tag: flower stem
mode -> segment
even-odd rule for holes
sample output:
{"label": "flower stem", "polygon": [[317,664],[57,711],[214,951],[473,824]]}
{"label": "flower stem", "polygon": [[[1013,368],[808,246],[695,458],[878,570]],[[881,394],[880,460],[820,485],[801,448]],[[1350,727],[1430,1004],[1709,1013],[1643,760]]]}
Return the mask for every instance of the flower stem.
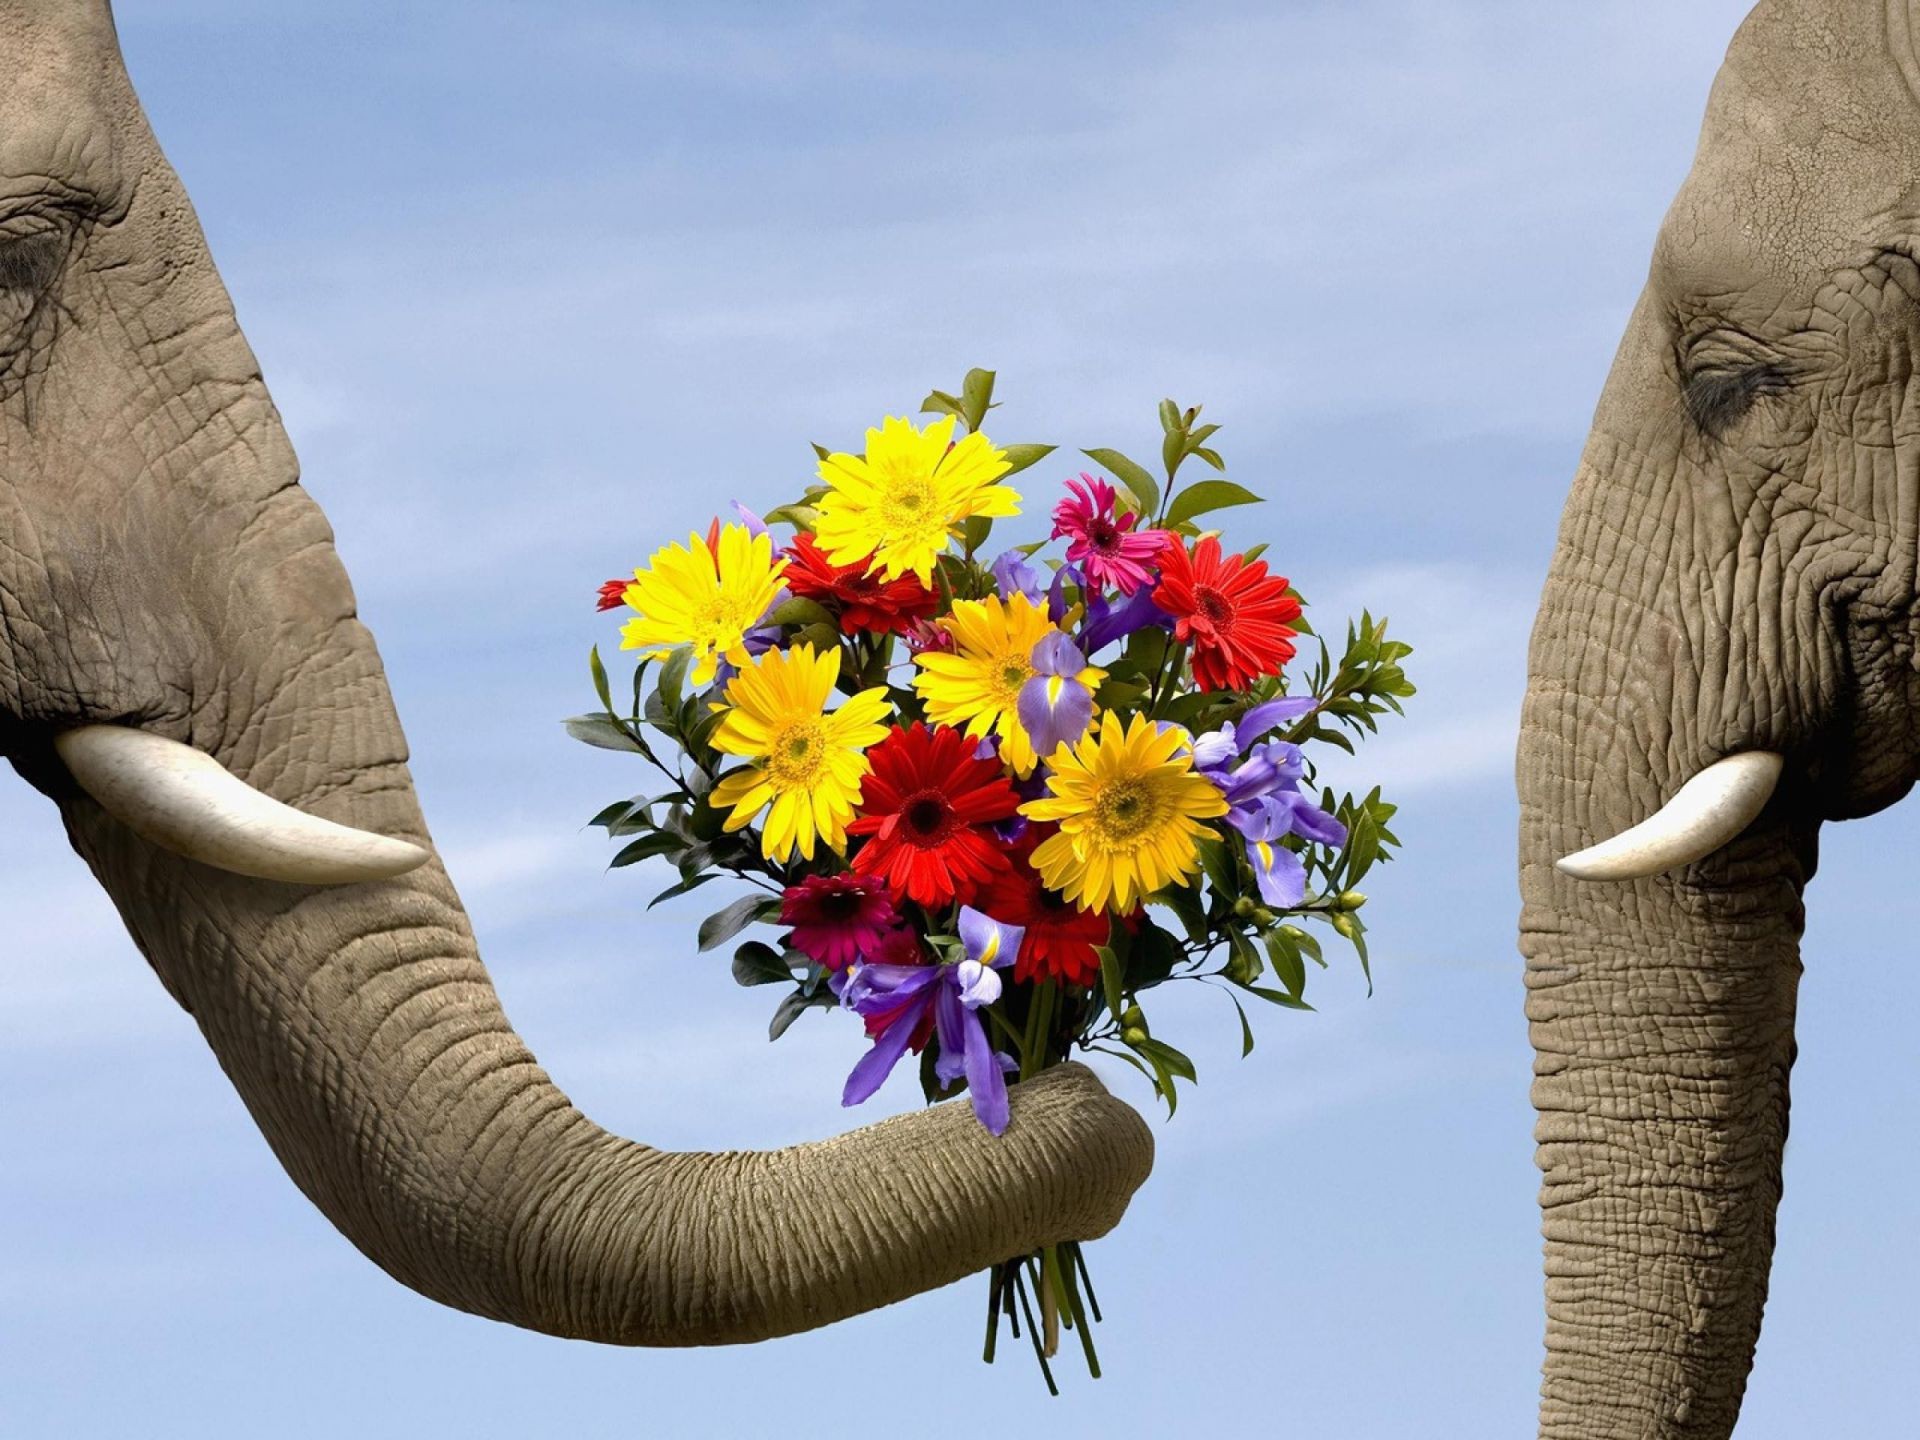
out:
{"label": "flower stem", "polygon": [[1048,1053],[1056,987],[1053,980],[1041,980],[1034,985],[1022,1048],[1022,1062],[1019,1079],[1029,1080],[1052,1064],[1052,1058]]}
{"label": "flower stem", "polygon": [[1050,1395],[1058,1397],[1059,1391],[1047,1359],[1047,1353],[1043,1348],[1040,1330],[1035,1326],[1024,1280],[1019,1271],[1020,1262],[1016,1261],[1014,1265],[1014,1285],[1021,1309],[1025,1316],[1030,1339]]}
{"label": "flower stem", "polygon": [[996,1265],[990,1268],[990,1283],[985,1342],[983,1352],[983,1363],[994,1363],[1000,1313],[1002,1306],[1003,1267]]}

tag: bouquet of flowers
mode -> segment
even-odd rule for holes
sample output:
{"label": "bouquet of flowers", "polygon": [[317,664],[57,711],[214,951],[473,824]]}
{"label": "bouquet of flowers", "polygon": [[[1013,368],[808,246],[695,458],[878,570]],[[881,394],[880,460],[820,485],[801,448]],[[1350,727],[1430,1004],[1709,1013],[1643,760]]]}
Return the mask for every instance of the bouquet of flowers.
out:
{"label": "bouquet of flowers", "polygon": [[[617,706],[597,646],[590,667],[601,710],[566,722],[577,739],[641,756],[667,788],[610,804],[592,822],[624,842],[612,866],[665,856],[680,875],[650,906],[727,877],[750,889],[699,924],[699,949],[713,951],[758,924],[774,932],[736,945],[731,970],[739,984],[780,986],[769,1035],[776,1039],[809,1008],[851,1011],[869,1042],[845,1080],[843,1104],[867,1100],[911,1052],[929,1102],[962,1094],[994,1135],[1009,1125],[1008,1088],[1083,1049],[1136,1067],[1173,1112],[1193,1062],[1148,1025],[1148,991],[1179,980],[1206,983],[1232,999],[1246,1053],[1255,1041],[1241,996],[1305,1011],[1306,961],[1326,965],[1313,925],[1327,925],[1367,962],[1358,881],[1397,845],[1378,787],[1360,798],[1316,786],[1319,746],[1353,747],[1413,691],[1400,666],[1410,650],[1369,614],[1350,626],[1337,664],[1324,641],[1304,682],[1283,674],[1308,626],[1299,594],[1251,548],[1230,554],[1200,517],[1260,498],[1218,475],[1179,484],[1186,462],[1225,470],[1198,409],[1161,403],[1163,481],[1114,449],[1083,451],[1100,470],[1065,478],[1047,538],[994,550],[994,524],[1021,514],[1021,496],[1005,482],[1053,454],[1051,445],[995,445],[983,432],[995,375],[974,369],[957,395],[935,390],[921,407],[928,424],[888,416],[855,453],[816,446],[818,483],[761,519],[744,509],[601,587],[601,609],[627,609],[620,648],[638,652],[629,705]],[[1048,1386],[1061,1325],[1077,1331],[1092,1375],[1100,1374],[1087,1322],[1099,1316],[1081,1247],[1067,1243],[992,1269],[985,1359],[992,1360],[1002,1312],[1018,1338],[1023,1317]]]}

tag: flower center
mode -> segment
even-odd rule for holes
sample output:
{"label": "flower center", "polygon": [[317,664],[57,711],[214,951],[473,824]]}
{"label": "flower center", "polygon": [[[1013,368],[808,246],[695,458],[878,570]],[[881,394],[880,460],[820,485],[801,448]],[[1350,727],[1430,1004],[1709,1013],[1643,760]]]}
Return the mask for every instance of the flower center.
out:
{"label": "flower center", "polygon": [[1234,607],[1230,599],[1212,586],[1201,585],[1195,587],[1196,609],[1215,629],[1222,628],[1233,622]]}
{"label": "flower center", "polygon": [[986,669],[984,679],[994,705],[1010,711],[1017,706],[1019,691],[1034,674],[1028,652],[1015,651],[1003,654],[995,658]]}
{"label": "flower center", "polygon": [[1131,777],[1117,780],[1102,788],[1095,803],[1091,829],[1099,841],[1111,848],[1124,846],[1157,825],[1161,821],[1160,807],[1151,784],[1143,778]]}
{"label": "flower center", "polygon": [[822,767],[826,752],[826,736],[824,722],[819,717],[810,717],[790,724],[778,732],[769,747],[767,765],[768,776],[782,788],[804,787],[812,782]]}
{"label": "flower center", "polygon": [[1114,522],[1105,518],[1097,518],[1090,523],[1087,533],[1089,541],[1093,547],[1103,552],[1113,550],[1118,543],[1122,533]]}
{"label": "flower center", "polygon": [[691,616],[690,637],[695,643],[721,649],[731,647],[758,617],[746,614],[740,598],[719,590],[701,603]]}
{"label": "flower center", "polygon": [[943,842],[955,827],[956,820],[946,795],[938,790],[925,790],[905,799],[900,812],[907,842],[920,846],[936,846]]}
{"label": "flower center", "polygon": [[865,902],[865,896],[860,890],[844,889],[829,892],[821,896],[818,901],[820,915],[826,922],[837,925],[844,925],[858,916]]}
{"label": "flower center", "polygon": [[938,544],[944,538],[946,518],[941,509],[938,487],[932,477],[911,471],[894,471],[886,476],[885,487],[877,507],[882,529],[891,536],[915,538]]}

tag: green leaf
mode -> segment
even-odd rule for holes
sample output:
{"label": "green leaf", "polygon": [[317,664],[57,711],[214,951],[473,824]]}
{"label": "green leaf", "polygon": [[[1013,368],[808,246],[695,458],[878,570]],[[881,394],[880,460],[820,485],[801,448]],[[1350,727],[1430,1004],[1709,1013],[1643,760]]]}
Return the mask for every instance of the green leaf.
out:
{"label": "green leaf", "polygon": [[1161,401],[1158,408],[1159,419],[1165,433],[1171,435],[1183,433],[1184,427],[1180,410],[1175,402],[1168,398]]}
{"label": "green leaf", "polygon": [[681,837],[666,831],[657,831],[631,842],[619,851],[609,865],[609,869],[626,867],[651,857],[671,853],[686,848],[686,841]]}
{"label": "green leaf", "polygon": [[731,969],[734,980],[742,986],[754,986],[771,983],[791,983],[794,979],[792,971],[778,952],[764,942],[749,940],[738,947],[734,954]]}
{"label": "green leaf", "polygon": [[968,517],[963,523],[963,540],[966,553],[971,556],[983,545],[989,536],[993,526],[992,517],[975,515]]}
{"label": "green leaf", "polygon": [[[1100,959],[1102,984],[1108,1012],[1117,1020],[1123,1011],[1122,975],[1125,962],[1110,945],[1097,947],[1097,953]],[[1123,939],[1126,933],[1122,925],[1115,923],[1109,932],[1112,938]]]}
{"label": "green leaf", "polygon": [[1010,467],[1001,478],[1015,474],[1030,467],[1053,452],[1057,447],[1051,445],[1029,444],[1011,444],[1002,448]]}
{"label": "green leaf", "polygon": [[1218,895],[1230,900],[1238,896],[1240,888],[1237,868],[1223,841],[1216,835],[1209,834],[1197,838],[1195,843],[1202,870]]}
{"label": "green leaf", "polygon": [[1163,438],[1162,454],[1163,466],[1170,482],[1186,452],[1186,437],[1181,431],[1174,429],[1168,431]]}
{"label": "green leaf", "polygon": [[1302,994],[1306,981],[1304,962],[1299,949],[1287,936],[1283,930],[1277,929],[1267,933],[1264,938],[1265,948],[1275,974],[1288,993],[1297,997]]}
{"label": "green leaf", "polygon": [[567,718],[563,723],[567,733],[573,738],[596,748],[644,754],[644,747],[617,721],[609,714],[602,715],[590,714]]}
{"label": "green leaf", "polygon": [[[797,502],[776,507],[765,514],[762,519],[769,525],[784,523],[791,525],[796,531],[811,532],[815,527],[819,513],[816,507]],[[821,451],[822,460],[826,458],[826,452]]]}
{"label": "green leaf", "polygon": [[797,988],[782,999],[769,1024],[769,1040],[774,1041],[781,1037],[796,1019],[809,1008],[823,1008],[835,1005],[837,1001],[830,991],[824,989],[810,995]]}
{"label": "green leaf", "polygon": [[586,823],[591,827],[606,826],[611,829],[618,825],[633,812],[644,807],[648,802],[645,797],[636,797],[615,802],[604,808]]}
{"label": "green leaf", "polygon": [[683,685],[692,661],[692,646],[681,646],[675,648],[661,669],[656,688],[656,692],[669,711],[677,710],[681,703]]}
{"label": "green leaf", "polygon": [[772,624],[784,626],[807,626],[817,624],[835,624],[832,613],[815,601],[800,596],[789,599],[776,608],[770,618]]}
{"label": "green leaf", "polygon": [[1165,1042],[1149,1038],[1136,1043],[1133,1047],[1151,1060],[1157,1057],[1175,1074],[1197,1084],[1197,1076],[1192,1061],[1183,1053]]}
{"label": "green leaf", "polygon": [[665,889],[650,900],[646,908],[650,909],[666,900],[689,892],[719,877],[714,872],[708,872],[685,879]]}
{"label": "green leaf", "polygon": [[1254,1035],[1244,1008],[1230,992],[1225,992],[1233,1003],[1239,1018],[1243,1039],[1242,1057],[1250,1055],[1255,1046]]}
{"label": "green leaf", "polygon": [[1320,943],[1311,933],[1290,924],[1280,926],[1280,932],[1324,969],[1326,964]]}
{"label": "green leaf", "polygon": [[1189,885],[1169,885],[1151,897],[1152,902],[1171,910],[1180,921],[1189,940],[1196,945],[1208,944],[1209,930],[1203,903],[1196,887]]}
{"label": "green leaf", "polygon": [[1293,996],[1272,988],[1254,985],[1246,987],[1247,991],[1281,1007],[1304,1011],[1313,1011],[1314,1007],[1297,996]]}
{"label": "green leaf", "polygon": [[590,671],[595,691],[602,704],[604,710],[609,714],[613,712],[609,681],[596,644],[590,650]]}
{"label": "green leaf", "polygon": [[776,914],[780,902],[773,897],[761,895],[747,895],[701,921],[697,937],[699,950],[705,952],[732,938],[771,907]]}
{"label": "green leaf", "polygon": [[1125,492],[1136,515],[1144,521],[1153,515],[1160,503],[1160,488],[1153,476],[1141,466],[1116,450],[1097,448],[1082,451],[1109,471]]}
{"label": "green leaf", "polygon": [[1137,992],[1149,989],[1165,981],[1185,954],[1181,946],[1166,931],[1147,921],[1133,938],[1127,954],[1124,976],[1126,990]]}
{"label": "green leaf", "polygon": [[934,390],[924,399],[920,408],[921,414],[945,414],[964,419],[964,413],[960,399],[946,392]]}
{"label": "green leaf", "polygon": [[960,405],[961,414],[970,431],[980,431],[986,413],[992,406],[992,396],[996,376],[996,372],[975,367],[968,371],[964,379]]}
{"label": "green leaf", "polygon": [[1183,489],[1171,500],[1165,519],[1166,524],[1173,525],[1219,509],[1260,502],[1260,497],[1236,483],[1225,480],[1202,480]]}

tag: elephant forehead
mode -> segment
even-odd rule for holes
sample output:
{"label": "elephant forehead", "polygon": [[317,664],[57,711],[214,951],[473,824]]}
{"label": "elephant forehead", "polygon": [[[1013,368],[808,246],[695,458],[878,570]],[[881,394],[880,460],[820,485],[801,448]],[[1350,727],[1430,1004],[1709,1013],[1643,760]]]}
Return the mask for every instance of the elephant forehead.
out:
{"label": "elephant forehead", "polygon": [[1712,92],[1693,167],[1664,224],[1656,254],[1656,273],[1678,288],[1708,295],[1781,292],[1805,295],[1826,276],[1888,247],[1905,247],[1920,239],[1920,71],[1905,28],[1906,0],[1770,0],[1756,8],[1733,41]]}
{"label": "elephant forehead", "polygon": [[118,46],[104,0],[0,0],[0,203],[0,222],[23,203],[46,199],[79,201],[94,209],[117,209],[135,177],[123,149],[135,103],[118,58]]}

